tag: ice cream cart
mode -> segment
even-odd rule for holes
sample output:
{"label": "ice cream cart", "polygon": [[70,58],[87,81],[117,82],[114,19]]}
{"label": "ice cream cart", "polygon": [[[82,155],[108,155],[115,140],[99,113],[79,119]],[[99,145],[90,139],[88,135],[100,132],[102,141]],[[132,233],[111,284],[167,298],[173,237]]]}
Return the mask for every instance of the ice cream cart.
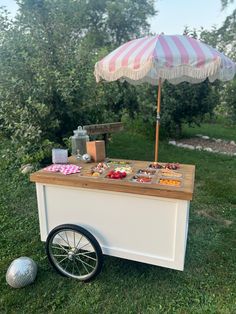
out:
{"label": "ice cream cart", "polygon": [[[95,169],[97,165],[89,163],[87,164],[70,157],[70,163],[81,165],[82,169],[80,173],[70,175],[48,172],[43,169],[31,174],[30,180],[36,183],[37,198],[41,240],[46,242],[46,249],[49,260],[54,268],[63,275],[84,281],[88,281],[96,276],[100,272],[103,261],[103,254],[183,271],[187,239],[190,202],[193,196],[195,170],[195,166],[191,165],[180,164],[177,169],[169,169],[166,163],[151,163],[147,161],[121,160],[110,160],[109,166],[96,176],[90,169]],[[118,179],[112,178],[111,172],[118,167],[126,168],[127,175]]]}

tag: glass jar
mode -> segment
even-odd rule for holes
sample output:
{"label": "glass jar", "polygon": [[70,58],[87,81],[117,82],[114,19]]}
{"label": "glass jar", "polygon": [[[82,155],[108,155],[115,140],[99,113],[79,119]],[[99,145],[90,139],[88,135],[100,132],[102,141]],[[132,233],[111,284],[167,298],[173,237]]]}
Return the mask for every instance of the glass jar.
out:
{"label": "glass jar", "polygon": [[87,135],[87,131],[85,130],[80,126],[78,126],[77,130],[73,130],[74,134],[72,137],[72,155],[81,155],[81,156],[87,152],[86,147],[86,142],[89,141],[89,136]]}

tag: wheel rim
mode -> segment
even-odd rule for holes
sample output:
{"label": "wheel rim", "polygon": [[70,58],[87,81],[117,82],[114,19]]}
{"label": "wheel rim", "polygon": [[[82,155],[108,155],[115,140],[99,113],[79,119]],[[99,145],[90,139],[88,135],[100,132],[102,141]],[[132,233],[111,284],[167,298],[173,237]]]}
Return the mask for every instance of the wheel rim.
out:
{"label": "wheel rim", "polygon": [[90,277],[95,273],[98,266],[98,258],[97,253],[95,248],[89,239],[83,234],[76,230],[70,229],[65,228],[60,230],[54,234],[49,243],[49,253],[52,260],[55,265],[64,275],[78,279],[85,280]]}

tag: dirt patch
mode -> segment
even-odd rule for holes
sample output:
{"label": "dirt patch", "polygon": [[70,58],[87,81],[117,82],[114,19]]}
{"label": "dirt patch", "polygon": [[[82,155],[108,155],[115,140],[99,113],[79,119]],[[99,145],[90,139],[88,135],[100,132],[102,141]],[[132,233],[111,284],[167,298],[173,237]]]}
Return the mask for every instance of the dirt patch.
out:
{"label": "dirt patch", "polygon": [[221,142],[216,142],[218,141],[210,139],[206,139],[195,137],[197,138],[182,139],[175,142],[178,144],[180,143],[194,146],[195,148],[198,147],[202,147],[202,149],[206,148],[210,148],[215,152],[225,153],[230,154],[236,154],[236,145],[229,142],[228,142],[221,140]]}
{"label": "dirt patch", "polygon": [[200,216],[208,218],[217,222],[223,224],[228,227],[229,226],[233,223],[231,220],[227,220],[222,218],[223,217],[215,216],[211,215],[213,214],[207,213],[207,212],[203,210],[199,210],[198,212],[197,210],[197,214]]}

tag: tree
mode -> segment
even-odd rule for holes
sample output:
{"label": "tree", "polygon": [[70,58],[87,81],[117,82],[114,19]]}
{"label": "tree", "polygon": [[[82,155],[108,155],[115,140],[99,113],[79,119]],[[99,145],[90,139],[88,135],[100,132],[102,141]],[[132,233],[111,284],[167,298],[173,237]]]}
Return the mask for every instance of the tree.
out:
{"label": "tree", "polygon": [[204,118],[206,114],[212,114],[214,109],[218,102],[218,81],[213,84],[206,80],[199,84],[182,83],[177,86],[167,83],[164,84],[162,95],[163,95],[162,106],[163,110],[162,119],[162,123],[171,135],[180,136],[182,131],[182,126],[184,123],[200,125]]}
{"label": "tree", "polygon": [[221,0],[222,5],[222,9],[225,9],[229,4],[234,2],[234,0]]}
{"label": "tree", "polygon": [[[222,50],[224,50],[226,54],[230,56],[236,63],[236,39],[235,35],[236,31],[236,10],[234,10],[230,16],[228,16],[222,26],[216,32],[218,39],[218,46],[220,46]],[[222,101],[230,117],[235,124],[236,120],[236,78],[232,81],[227,83],[222,90],[222,96],[221,94]]]}
{"label": "tree", "polygon": [[148,26],[147,18],[155,14],[153,0],[136,1],[94,0],[85,1],[63,0],[18,0],[19,12],[15,20],[11,22],[5,15],[1,14],[0,55],[0,106],[1,132],[13,140],[19,159],[29,160],[42,159],[45,155],[45,147],[49,149],[54,142],[60,143],[64,137],[69,135],[79,125],[113,120],[116,114],[112,112],[115,105],[121,106],[122,100],[128,97],[126,90],[118,83],[108,85],[96,84],[93,74],[94,64],[103,55],[114,46],[118,45],[124,41],[148,32]]}

